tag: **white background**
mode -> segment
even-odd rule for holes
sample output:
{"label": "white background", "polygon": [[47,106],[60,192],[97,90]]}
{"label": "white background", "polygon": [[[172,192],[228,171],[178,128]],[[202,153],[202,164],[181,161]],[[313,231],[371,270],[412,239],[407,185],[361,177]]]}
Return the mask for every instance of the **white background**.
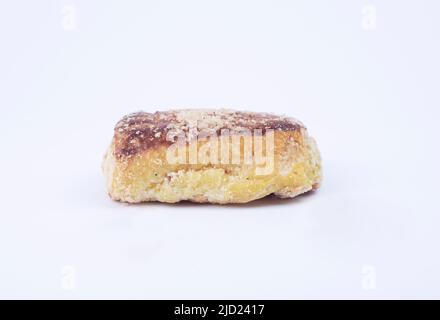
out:
{"label": "white background", "polygon": [[[317,1],[2,1],[0,5],[0,104],[1,110],[0,297],[5,298],[354,298],[440,298],[439,218],[439,160],[440,5],[437,1],[357,0]],[[113,126],[124,114],[139,110],[151,111],[191,107],[222,107],[287,114],[303,121],[316,139],[322,153],[325,179],[321,191],[291,200],[266,199],[243,205],[157,204],[129,205],[112,202],[106,194],[100,168],[102,157],[112,137]]]}

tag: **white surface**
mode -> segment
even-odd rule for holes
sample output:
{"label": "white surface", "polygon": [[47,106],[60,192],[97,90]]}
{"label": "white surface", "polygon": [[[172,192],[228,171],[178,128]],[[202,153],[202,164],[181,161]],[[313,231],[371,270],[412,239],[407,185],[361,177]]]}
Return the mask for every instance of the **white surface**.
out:
{"label": "white surface", "polygon": [[[0,98],[1,114],[0,291],[1,298],[440,298],[439,253],[439,138],[440,5],[435,1],[117,1],[3,1],[0,6]],[[321,191],[292,201],[264,200],[241,206],[219,206],[188,204],[167,205],[151,203],[133,206],[112,202],[105,193],[100,168],[101,158],[110,140],[115,122],[124,114],[141,109],[151,111],[173,107],[210,107],[214,106],[283,113],[302,119],[317,140],[323,157],[325,178]],[[366,30],[362,23],[372,4],[377,12],[376,29]],[[76,10],[76,29],[65,20],[72,7]]]}

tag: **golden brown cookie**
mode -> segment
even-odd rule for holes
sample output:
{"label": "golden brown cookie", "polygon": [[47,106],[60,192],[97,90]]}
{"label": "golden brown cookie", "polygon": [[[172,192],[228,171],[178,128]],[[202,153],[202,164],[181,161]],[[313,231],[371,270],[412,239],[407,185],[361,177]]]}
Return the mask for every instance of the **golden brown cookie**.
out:
{"label": "golden brown cookie", "polygon": [[132,203],[147,201],[157,201],[173,203],[184,200],[224,204],[229,203],[245,203],[272,194],[285,198],[291,198],[302,193],[318,188],[321,180],[321,165],[320,156],[313,138],[308,136],[306,128],[297,120],[265,113],[243,112],[231,110],[205,110],[176,110],[152,113],[140,112],[128,115],[118,122],[115,128],[112,142],[104,158],[103,169],[109,194],[112,199]]}

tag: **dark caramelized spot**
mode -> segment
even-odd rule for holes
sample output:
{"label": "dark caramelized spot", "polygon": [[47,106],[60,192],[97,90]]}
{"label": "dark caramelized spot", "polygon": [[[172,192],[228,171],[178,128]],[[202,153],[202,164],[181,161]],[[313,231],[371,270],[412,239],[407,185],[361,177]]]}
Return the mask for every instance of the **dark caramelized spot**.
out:
{"label": "dark caramelized spot", "polygon": [[189,129],[205,130],[206,129],[214,131],[218,134],[224,129],[240,131],[241,130],[262,130],[262,135],[269,129],[284,131],[292,131],[297,130],[303,127],[301,123],[291,118],[283,117],[265,113],[246,112],[226,110],[172,110],[172,111],[149,113],[145,112],[139,112],[127,115],[120,120],[116,125],[114,138],[116,158],[130,157],[140,153],[148,149],[161,145],[167,146],[174,142],[167,140],[168,131],[188,133]]}

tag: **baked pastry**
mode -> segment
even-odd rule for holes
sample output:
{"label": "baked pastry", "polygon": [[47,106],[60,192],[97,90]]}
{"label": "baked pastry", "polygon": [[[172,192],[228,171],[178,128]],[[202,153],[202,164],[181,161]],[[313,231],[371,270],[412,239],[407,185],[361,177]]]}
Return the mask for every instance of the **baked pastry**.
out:
{"label": "baked pastry", "polygon": [[232,203],[244,203],[273,194],[282,198],[291,198],[308,191],[317,189],[321,181],[321,159],[314,140],[308,134],[303,124],[293,118],[283,117],[265,113],[243,112],[231,110],[175,110],[155,113],[139,112],[125,116],[116,125],[112,142],[104,158],[103,170],[109,195],[112,199],[124,202],[137,203],[147,201],[156,201],[174,203],[183,200],[223,204]]}

